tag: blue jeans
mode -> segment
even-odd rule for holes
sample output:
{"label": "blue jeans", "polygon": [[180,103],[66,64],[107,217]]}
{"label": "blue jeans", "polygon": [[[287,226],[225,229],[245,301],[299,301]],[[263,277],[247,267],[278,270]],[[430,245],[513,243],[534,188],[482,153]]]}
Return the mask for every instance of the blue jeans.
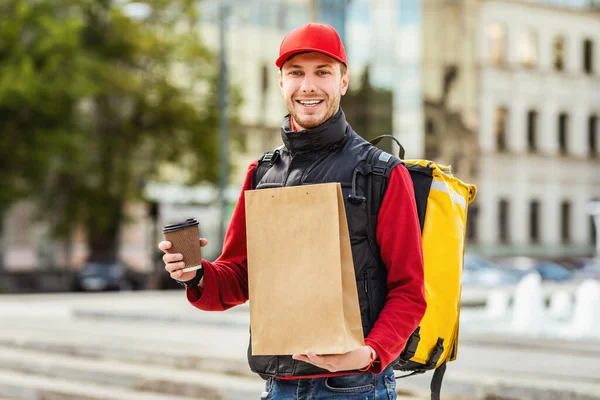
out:
{"label": "blue jeans", "polygon": [[309,379],[281,380],[271,377],[266,384],[266,397],[264,392],[261,399],[289,400],[327,400],[332,399],[359,400],[396,400],[396,385],[394,373],[390,366],[380,374],[376,375],[369,372],[337,377]]}

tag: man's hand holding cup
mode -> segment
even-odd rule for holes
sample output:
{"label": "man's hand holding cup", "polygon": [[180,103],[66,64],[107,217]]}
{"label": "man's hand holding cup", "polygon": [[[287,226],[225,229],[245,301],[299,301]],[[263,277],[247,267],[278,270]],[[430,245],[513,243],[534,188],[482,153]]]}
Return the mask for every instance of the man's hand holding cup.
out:
{"label": "man's hand holding cup", "polygon": [[158,246],[160,250],[164,252],[163,259],[165,263],[165,269],[170,273],[170,277],[180,282],[184,282],[192,280],[202,268],[201,253],[200,248],[206,246],[207,240],[199,237],[198,221],[194,218],[190,218],[183,222],[174,224],[166,225],[163,229],[165,240],[160,242]]}

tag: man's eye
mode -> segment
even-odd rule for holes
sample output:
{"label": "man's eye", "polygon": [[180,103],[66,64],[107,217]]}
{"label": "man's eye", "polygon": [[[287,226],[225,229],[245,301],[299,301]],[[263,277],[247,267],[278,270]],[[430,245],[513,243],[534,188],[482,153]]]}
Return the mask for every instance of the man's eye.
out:
{"label": "man's eye", "polygon": [[320,70],[322,71],[318,71],[318,74],[322,75],[326,75],[330,74],[330,72],[325,70]]}
{"label": "man's eye", "polygon": [[300,75],[301,73],[301,71],[290,71],[290,73],[288,74],[293,75]]}

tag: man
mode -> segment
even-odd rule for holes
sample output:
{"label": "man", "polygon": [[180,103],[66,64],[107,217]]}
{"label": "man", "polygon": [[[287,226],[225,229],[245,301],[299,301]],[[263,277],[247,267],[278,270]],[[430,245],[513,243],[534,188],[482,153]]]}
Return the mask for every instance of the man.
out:
{"label": "man", "polygon": [[[249,356],[250,368],[268,380],[265,395],[268,399],[395,398],[395,379],[390,364],[401,352],[408,338],[418,325],[426,309],[420,232],[411,179],[397,159],[393,158],[388,162],[392,170],[380,208],[376,228],[377,252],[372,251],[366,238],[368,230],[365,203],[347,201],[346,205],[365,341],[365,347],[340,355],[318,355],[312,352],[290,356]],[[182,273],[181,254],[169,254],[170,242],[161,242],[158,247],[166,253],[162,258],[171,277],[185,284],[187,299],[197,308],[209,311],[224,310],[248,301],[247,259],[244,190],[333,182],[350,182],[356,178],[355,168],[373,147],[351,129],[340,107],[340,98],[348,91],[349,78],[345,50],[337,32],[328,25],[309,23],[292,31],[283,39],[276,65],[279,69],[279,83],[289,114],[284,118],[281,133],[284,145],[269,169],[257,168],[258,161],[250,164],[225,240],[222,255],[214,262],[203,261],[203,270]],[[359,180],[358,191],[366,193],[365,180]],[[206,239],[201,239],[201,245],[206,245]],[[343,195],[348,199],[346,188]]]}

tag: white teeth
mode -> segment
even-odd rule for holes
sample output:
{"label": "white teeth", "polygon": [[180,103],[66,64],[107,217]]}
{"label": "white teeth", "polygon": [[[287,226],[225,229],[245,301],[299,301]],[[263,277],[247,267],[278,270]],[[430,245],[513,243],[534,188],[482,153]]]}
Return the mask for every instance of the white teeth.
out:
{"label": "white teeth", "polygon": [[311,106],[314,105],[318,104],[322,101],[320,100],[316,101],[298,101],[303,105]]}

